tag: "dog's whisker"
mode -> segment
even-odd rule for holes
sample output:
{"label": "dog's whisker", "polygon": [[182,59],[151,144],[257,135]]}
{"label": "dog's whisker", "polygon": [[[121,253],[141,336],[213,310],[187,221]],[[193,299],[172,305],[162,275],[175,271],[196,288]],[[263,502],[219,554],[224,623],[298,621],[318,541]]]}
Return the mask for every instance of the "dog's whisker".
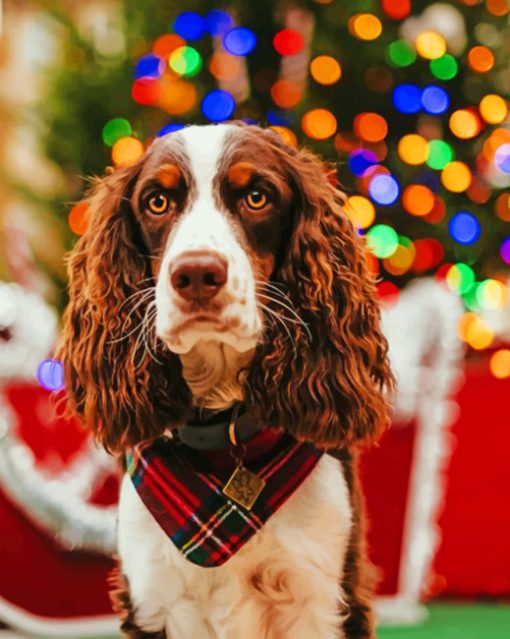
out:
{"label": "dog's whisker", "polygon": [[[273,298],[269,295],[266,294],[265,297],[269,300],[287,310],[294,316],[292,317],[288,317],[284,315],[283,318],[292,323],[301,325],[306,332],[310,340],[312,340],[312,335],[307,323],[302,319],[294,309],[279,300]],[[268,306],[264,305],[265,309]],[[273,308],[273,312],[275,312]]]}
{"label": "dog's whisker", "polygon": [[[145,294],[149,292],[155,292],[155,287],[148,287],[141,290],[137,291],[136,291],[126,298],[122,303],[119,308],[119,310],[121,309],[128,303],[137,296]],[[144,281],[146,280],[142,280],[142,282]]]}
{"label": "dog's whisker", "polygon": [[142,296],[135,304],[131,310],[130,310],[123,323],[121,331],[121,334],[126,330],[128,323],[132,316],[141,305],[147,302],[147,296]]}
{"label": "dog's whisker", "polygon": [[271,309],[264,305],[261,305],[261,308],[266,312],[270,313],[270,316],[273,316],[276,320],[280,322],[284,328],[294,349],[295,349],[295,341],[287,325],[282,317],[277,313]]}

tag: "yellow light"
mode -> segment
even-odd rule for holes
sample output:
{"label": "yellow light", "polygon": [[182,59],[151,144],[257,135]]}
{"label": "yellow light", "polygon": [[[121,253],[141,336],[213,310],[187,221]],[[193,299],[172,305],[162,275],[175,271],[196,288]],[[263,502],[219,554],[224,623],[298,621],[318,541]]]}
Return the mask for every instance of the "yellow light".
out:
{"label": "yellow light", "polygon": [[313,109],[304,114],[301,122],[304,133],[312,139],[323,140],[329,138],[336,132],[337,126],[337,122],[335,117],[328,109],[318,108],[317,109]]}
{"label": "yellow light", "polygon": [[485,121],[490,124],[499,124],[505,120],[508,113],[508,109],[506,101],[498,95],[492,94],[487,94],[481,101],[479,107],[480,112]]}
{"label": "yellow light", "polygon": [[429,152],[429,146],[427,140],[423,137],[417,134],[410,134],[402,137],[399,142],[397,148],[400,158],[405,162],[411,165],[418,165],[423,164],[427,160]]}
{"label": "yellow light", "polygon": [[449,120],[449,125],[453,134],[460,139],[471,139],[480,133],[481,129],[481,123],[478,117],[471,111],[467,109],[460,109],[453,112]]}
{"label": "yellow light", "polygon": [[431,60],[442,57],[446,52],[446,41],[442,35],[433,31],[426,31],[418,35],[415,44],[417,52],[424,58]]}
{"label": "yellow light", "polygon": [[500,281],[492,279],[487,279],[478,286],[476,293],[476,299],[483,308],[489,310],[498,310],[504,308],[508,302],[508,292],[506,286]]}
{"label": "yellow light", "polygon": [[372,225],[375,219],[375,209],[372,203],[368,198],[358,195],[353,195],[348,198],[345,207],[345,212],[356,227],[365,229]]}
{"label": "yellow light", "polygon": [[336,83],[340,79],[342,72],[339,62],[333,57],[325,55],[314,57],[310,64],[310,72],[314,80],[320,84],[329,85]]}
{"label": "yellow light", "polygon": [[463,341],[467,342],[471,347],[477,350],[481,350],[490,346],[494,338],[494,334],[491,328],[477,315],[473,313],[466,313],[461,318],[459,325],[459,335]]}
{"label": "yellow light", "polygon": [[112,161],[117,166],[130,166],[135,164],[144,154],[144,148],[141,141],[132,137],[125,137],[118,140],[115,143],[112,148]]}
{"label": "yellow light", "polygon": [[382,32],[382,24],[378,17],[369,13],[358,13],[349,20],[349,26],[352,34],[361,40],[370,41],[377,39]]}
{"label": "yellow light", "polygon": [[401,275],[407,272],[414,262],[416,251],[413,243],[409,247],[399,244],[398,248],[392,256],[383,260],[384,268],[391,274],[397,276]]}
{"label": "yellow light", "polygon": [[510,377],[510,350],[506,349],[500,349],[492,354],[490,361],[490,369],[492,373],[496,378],[501,379],[505,378]]}
{"label": "yellow light", "polygon": [[296,136],[293,131],[286,127],[282,126],[271,126],[270,128],[281,136],[285,143],[289,144],[290,146],[297,147],[297,140]]}
{"label": "yellow light", "polygon": [[460,193],[468,189],[471,183],[472,177],[471,171],[465,163],[457,161],[449,163],[442,171],[441,176],[441,181],[444,187],[451,192]]}

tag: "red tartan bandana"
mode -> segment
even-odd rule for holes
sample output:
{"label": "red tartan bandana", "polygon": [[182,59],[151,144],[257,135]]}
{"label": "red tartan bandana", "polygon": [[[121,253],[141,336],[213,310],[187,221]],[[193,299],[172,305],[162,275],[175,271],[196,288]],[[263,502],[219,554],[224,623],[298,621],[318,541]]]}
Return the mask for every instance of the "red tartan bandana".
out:
{"label": "red tartan bandana", "polygon": [[[171,439],[163,438],[146,447],[136,447],[126,457],[128,472],[141,499],[158,523],[181,553],[191,562],[204,567],[220,566],[236,553],[268,520],[285,502],[304,481],[316,465],[323,453],[308,443],[299,443],[286,433],[279,438],[273,449],[253,460],[248,453],[246,466],[266,482],[262,491],[249,512],[221,492],[229,476],[223,477],[208,464],[206,456],[197,456],[197,452],[185,446],[175,444]],[[263,431],[252,440],[265,435]],[[249,452],[251,440],[246,444]]]}

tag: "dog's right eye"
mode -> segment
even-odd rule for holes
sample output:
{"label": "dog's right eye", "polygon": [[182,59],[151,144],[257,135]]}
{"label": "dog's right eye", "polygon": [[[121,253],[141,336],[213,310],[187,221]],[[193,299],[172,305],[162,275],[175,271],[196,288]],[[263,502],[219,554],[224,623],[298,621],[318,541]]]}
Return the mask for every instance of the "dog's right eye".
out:
{"label": "dog's right eye", "polygon": [[160,216],[165,214],[168,210],[170,203],[169,196],[162,192],[155,192],[148,198],[147,203],[147,208],[148,212],[154,215]]}

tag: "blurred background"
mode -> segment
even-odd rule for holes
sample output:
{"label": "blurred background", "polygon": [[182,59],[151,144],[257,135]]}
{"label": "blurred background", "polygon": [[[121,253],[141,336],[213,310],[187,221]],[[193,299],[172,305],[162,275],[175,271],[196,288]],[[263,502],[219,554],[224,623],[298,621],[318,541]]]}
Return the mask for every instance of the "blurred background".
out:
{"label": "blurred background", "polygon": [[221,122],[235,117],[274,128],[290,145],[306,145],[334,165],[342,189],[348,194],[346,212],[367,240],[371,268],[377,273],[392,361],[399,380],[393,427],[377,448],[364,455],[361,468],[369,519],[369,553],[379,572],[377,604],[381,638],[496,639],[510,636],[510,305],[510,4],[508,0],[273,0],[190,1],[164,0],[3,0],[0,51],[0,480],[0,637],[115,637],[117,622],[111,615],[106,583],[115,547],[116,478],[114,464],[76,425],[55,415],[49,396],[62,388],[62,366],[50,358],[66,297],[65,253],[87,228],[86,180],[108,167],[135,163],[155,136],[169,134],[190,123]]}

